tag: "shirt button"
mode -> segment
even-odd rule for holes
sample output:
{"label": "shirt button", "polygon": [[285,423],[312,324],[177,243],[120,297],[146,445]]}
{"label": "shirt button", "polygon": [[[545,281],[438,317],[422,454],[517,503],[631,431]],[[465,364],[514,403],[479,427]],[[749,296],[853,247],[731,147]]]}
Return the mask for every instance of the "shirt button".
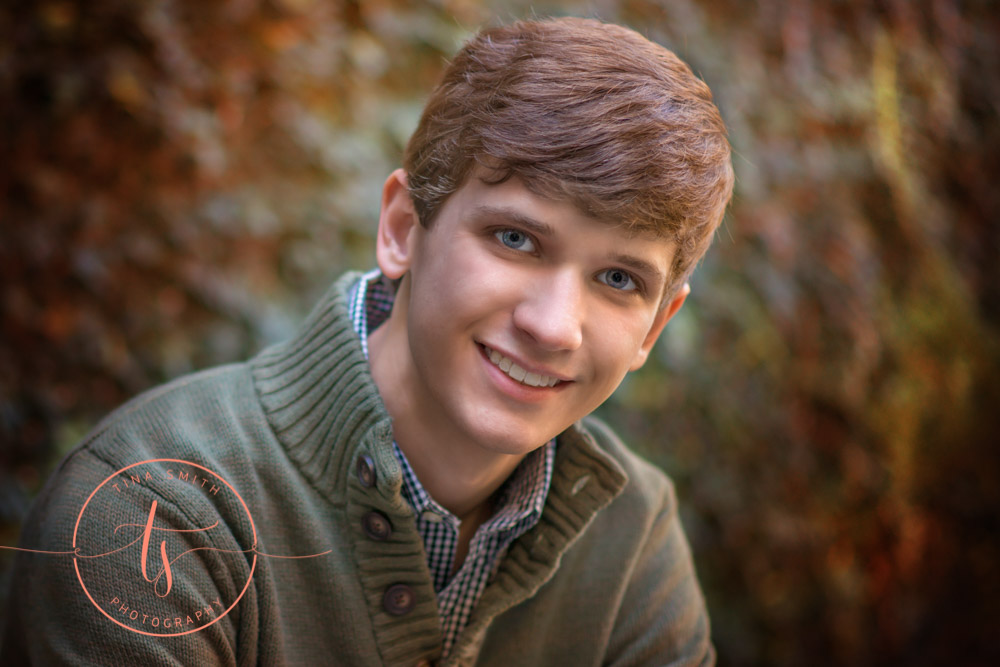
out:
{"label": "shirt button", "polygon": [[390,520],[383,514],[374,510],[365,514],[362,518],[362,527],[366,535],[373,540],[384,541],[388,539],[392,532],[392,526]]}
{"label": "shirt button", "polygon": [[394,584],[385,591],[383,598],[383,607],[385,611],[394,616],[401,616],[410,612],[416,604],[416,598],[413,590],[409,585],[403,584]]}
{"label": "shirt button", "polygon": [[373,459],[368,454],[363,454],[358,457],[356,464],[356,472],[358,479],[362,486],[369,488],[375,485],[376,479],[376,472]]}

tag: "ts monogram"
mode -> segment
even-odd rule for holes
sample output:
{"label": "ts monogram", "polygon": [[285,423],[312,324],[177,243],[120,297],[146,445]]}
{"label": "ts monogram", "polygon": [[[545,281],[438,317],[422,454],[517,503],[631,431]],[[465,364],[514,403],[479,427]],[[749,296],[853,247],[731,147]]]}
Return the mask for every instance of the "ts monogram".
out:
{"label": "ts monogram", "polygon": [[[151,459],[118,470],[96,487],[80,510],[73,536],[74,564],[82,589],[98,611],[123,628],[143,634],[177,636],[204,629],[224,617],[242,598],[250,583],[257,561],[255,525],[245,502],[232,485],[215,472],[195,463],[174,459]],[[225,599],[212,588],[178,600],[171,595],[175,576],[185,576],[185,563],[197,558],[219,559],[226,572],[245,573],[245,580],[232,599]],[[212,531],[219,527],[219,516],[234,517],[249,528],[250,543],[239,549],[215,548]],[[95,554],[86,549],[89,542],[108,544],[108,530],[116,549]]]}

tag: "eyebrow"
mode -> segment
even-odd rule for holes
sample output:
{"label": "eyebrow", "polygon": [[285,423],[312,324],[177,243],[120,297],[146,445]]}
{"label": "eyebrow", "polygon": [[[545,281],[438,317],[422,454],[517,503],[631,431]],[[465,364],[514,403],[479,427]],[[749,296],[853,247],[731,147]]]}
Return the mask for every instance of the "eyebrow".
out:
{"label": "eyebrow", "polygon": [[[555,231],[551,225],[536,219],[512,208],[483,204],[473,208],[473,217],[478,218],[502,218],[515,224],[536,235],[550,237],[555,235]],[[662,290],[666,285],[666,275],[652,263],[642,258],[627,254],[615,253],[609,257],[609,261],[623,266],[646,276]]]}
{"label": "eyebrow", "polygon": [[537,235],[550,237],[556,235],[552,226],[520,212],[512,208],[501,206],[495,206],[483,204],[476,207],[472,210],[475,218],[486,218],[490,217],[499,218],[503,218],[520,226]]}

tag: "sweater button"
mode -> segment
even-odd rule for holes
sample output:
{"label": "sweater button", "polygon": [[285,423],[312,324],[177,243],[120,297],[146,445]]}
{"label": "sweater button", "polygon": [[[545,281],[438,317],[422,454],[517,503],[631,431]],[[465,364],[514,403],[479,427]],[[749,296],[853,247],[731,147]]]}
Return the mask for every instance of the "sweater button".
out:
{"label": "sweater button", "polygon": [[369,488],[375,485],[376,479],[376,472],[373,459],[368,454],[363,454],[358,457],[356,464],[356,473],[359,481],[363,487]]}
{"label": "sweater button", "polygon": [[385,611],[394,616],[401,616],[410,612],[416,604],[416,600],[414,592],[412,588],[405,584],[394,584],[385,591],[383,598],[383,607]]}
{"label": "sweater button", "polygon": [[365,514],[362,518],[362,527],[366,535],[370,538],[377,541],[384,541],[388,539],[392,532],[392,526],[390,521],[385,515],[380,512],[374,510]]}

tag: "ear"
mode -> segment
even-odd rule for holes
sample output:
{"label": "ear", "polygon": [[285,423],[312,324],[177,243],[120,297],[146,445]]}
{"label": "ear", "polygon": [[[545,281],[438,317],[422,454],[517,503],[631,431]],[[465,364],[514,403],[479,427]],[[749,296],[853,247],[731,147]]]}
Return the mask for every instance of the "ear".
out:
{"label": "ear", "polygon": [[401,278],[409,269],[413,260],[416,231],[419,227],[419,222],[408,191],[405,170],[397,169],[390,174],[383,187],[380,215],[376,243],[376,257],[379,267],[384,275],[393,280]]}
{"label": "ear", "polygon": [[685,301],[691,290],[689,284],[685,283],[680,289],[675,297],[666,306],[662,307],[656,315],[650,329],[637,352],[629,371],[635,371],[642,367],[646,361],[653,346],[667,323],[679,310]]}

